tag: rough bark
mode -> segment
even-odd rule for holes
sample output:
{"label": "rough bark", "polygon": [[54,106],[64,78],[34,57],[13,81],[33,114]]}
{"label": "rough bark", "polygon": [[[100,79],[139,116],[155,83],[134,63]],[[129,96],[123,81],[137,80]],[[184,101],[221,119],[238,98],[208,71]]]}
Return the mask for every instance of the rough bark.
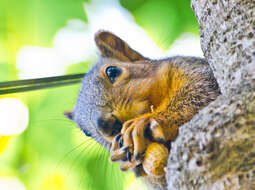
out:
{"label": "rough bark", "polygon": [[213,189],[228,190],[243,189],[247,190],[251,189],[255,189],[255,0],[192,0],[192,7],[199,23],[202,51],[213,69],[216,78],[221,88],[222,94],[217,100],[213,102],[207,107],[199,112],[191,121],[180,128],[180,132],[178,137],[172,145],[171,154],[168,161],[167,174],[168,189],[189,190],[195,189],[208,190]]}

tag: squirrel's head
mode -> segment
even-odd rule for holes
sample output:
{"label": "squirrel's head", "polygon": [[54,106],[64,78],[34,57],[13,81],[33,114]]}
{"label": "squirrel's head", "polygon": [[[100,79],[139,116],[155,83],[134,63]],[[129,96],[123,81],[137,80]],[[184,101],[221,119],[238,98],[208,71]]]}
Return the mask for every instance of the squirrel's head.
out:
{"label": "squirrel's head", "polygon": [[120,132],[123,123],[129,119],[150,111],[151,102],[148,95],[151,84],[156,81],[148,80],[149,76],[154,74],[151,71],[154,67],[151,61],[132,49],[122,40],[110,32],[100,31],[95,35],[95,41],[100,53],[100,57],[97,62],[85,76],[76,104],[74,111],[66,114],[68,118],[72,119],[87,135],[92,137],[100,143],[108,147],[114,136]]}

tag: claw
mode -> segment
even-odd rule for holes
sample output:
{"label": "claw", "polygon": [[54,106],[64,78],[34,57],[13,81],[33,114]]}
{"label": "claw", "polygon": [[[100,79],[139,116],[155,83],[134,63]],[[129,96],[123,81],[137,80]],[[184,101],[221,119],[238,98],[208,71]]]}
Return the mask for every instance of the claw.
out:
{"label": "claw", "polygon": [[132,169],[133,168],[137,165],[135,161],[131,161],[133,162],[125,162],[120,164],[120,167],[121,171],[127,171],[128,169]]}
{"label": "claw", "polygon": [[118,142],[121,136],[120,132],[119,134],[115,136],[113,140],[111,145],[111,149],[110,152],[113,152],[118,149]]}
{"label": "claw", "polygon": [[127,153],[127,159],[130,163],[131,162],[132,156],[131,152],[129,150]]}
{"label": "claw", "polygon": [[134,154],[134,158],[136,161],[143,160],[144,157],[144,153],[136,153],[138,154]]}
{"label": "claw", "polygon": [[144,176],[148,176],[147,175],[144,170],[143,167],[143,165],[141,164],[139,165],[137,165],[134,169],[134,173],[136,177]]}
{"label": "claw", "polygon": [[121,137],[121,133],[120,133],[118,134],[117,134],[114,138],[117,143]]}
{"label": "claw", "polygon": [[123,145],[123,137],[121,136],[118,141],[118,148],[121,148]]}
{"label": "claw", "polygon": [[112,153],[111,160],[113,162],[121,160],[126,157],[127,151],[128,151],[128,147],[123,147],[119,149],[118,149]]}
{"label": "claw", "polygon": [[126,162],[127,161],[127,157],[123,157],[121,160],[121,161]]}
{"label": "claw", "polygon": [[126,130],[126,131],[123,135],[123,146],[125,146],[129,147],[129,150],[132,154],[133,152],[133,144],[132,135],[133,127],[130,127],[130,128]]}
{"label": "claw", "polygon": [[146,127],[147,129],[148,125],[144,125],[145,121],[144,120],[140,120],[140,121],[134,129],[132,133],[133,140],[134,146],[134,159],[137,161],[142,161],[142,156],[146,149],[147,145],[147,138],[146,140],[144,134]]}
{"label": "claw", "polygon": [[[163,145],[165,145],[165,149],[170,150],[171,144],[170,142],[176,138],[179,129],[175,126],[165,126],[166,124],[154,115],[146,115],[142,117],[129,120],[124,123],[120,134],[115,137],[112,143],[111,151],[112,155],[110,160],[114,162],[116,161],[120,162],[120,168],[122,171],[126,171],[129,169],[134,169],[135,174],[138,176],[144,176],[152,174],[157,176],[158,168],[166,165],[165,163],[157,165],[157,161],[161,159],[165,159],[167,157],[162,158],[158,158],[158,150],[150,152],[148,152],[148,147],[153,143]],[[151,164],[151,159],[153,160],[153,164]],[[148,158],[147,151],[149,155]]]}

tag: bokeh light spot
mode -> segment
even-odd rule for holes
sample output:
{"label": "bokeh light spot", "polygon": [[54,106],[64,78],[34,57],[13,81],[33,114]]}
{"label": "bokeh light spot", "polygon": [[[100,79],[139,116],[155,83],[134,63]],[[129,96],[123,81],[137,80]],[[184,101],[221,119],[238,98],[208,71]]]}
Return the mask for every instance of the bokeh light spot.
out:
{"label": "bokeh light spot", "polygon": [[16,98],[11,98],[7,97],[9,98],[4,98],[0,99],[0,116],[1,120],[0,131],[0,135],[7,136],[18,134],[22,133],[27,127],[28,126],[29,116],[28,108],[18,99]]}
{"label": "bokeh light spot", "polygon": [[26,190],[25,186],[16,178],[12,177],[0,177],[0,189],[3,190]]}

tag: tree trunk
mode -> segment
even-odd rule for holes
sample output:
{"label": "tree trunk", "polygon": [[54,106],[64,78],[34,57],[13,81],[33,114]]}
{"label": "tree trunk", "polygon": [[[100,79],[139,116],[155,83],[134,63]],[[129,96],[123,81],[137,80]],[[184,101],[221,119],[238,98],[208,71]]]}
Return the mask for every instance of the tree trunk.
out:
{"label": "tree trunk", "polygon": [[178,138],[172,145],[171,154],[168,161],[167,174],[168,190],[188,190],[199,189],[203,190],[218,189],[223,190],[232,189],[230,190],[241,189],[248,190],[255,189],[255,0],[192,0],[192,7],[195,12],[199,25],[202,49],[206,58],[210,64],[221,89],[222,94],[218,99],[202,110],[188,123],[181,127]]}

